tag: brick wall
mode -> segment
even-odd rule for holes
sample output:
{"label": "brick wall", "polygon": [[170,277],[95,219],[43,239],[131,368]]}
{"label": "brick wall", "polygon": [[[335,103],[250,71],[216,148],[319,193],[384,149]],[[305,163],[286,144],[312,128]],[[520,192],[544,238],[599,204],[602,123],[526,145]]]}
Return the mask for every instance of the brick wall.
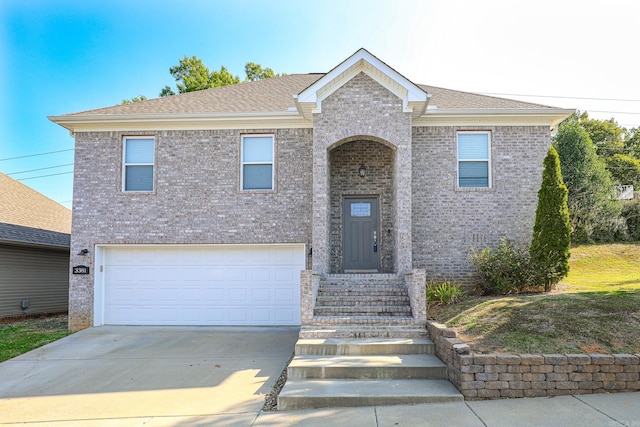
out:
{"label": "brick wall", "polygon": [[[347,192],[381,194],[381,237],[382,271],[402,274],[423,268],[428,278],[442,278],[469,281],[472,269],[467,257],[471,245],[496,244],[501,236],[527,245],[531,235],[544,155],[551,140],[546,127],[481,127],[492,132],[492,189],[456,190],[456,130],[476,129],[471,127],[411,127],[411,114],[403,109],[402,100],[362,72],[322,100],[322,111],[313,115],[314,129],[248,130],[244,133],[273,133],[275,137],[275,187],[274,191],[240,192],[240,130],[163,131],[151,132],[79,132],[76,139],[72,248],[72,264],[94,267],[92,259],[75,255],[80,249],[93,248],[95,244],[180,244],[305,243],[313,246],[313,255],[306,264],[316,272],[340,271],[340,222],[336,213],[341,195]],[[155,191],[148,193],[122,193],[122,135],[147,135],[156,137]],[[69,305],[71,330],[91,326],[93,299],[92,276],[72,276]],[[362,159],[348,157],[350,152],[366,155],[367,174],[382,186],[367,185],[344,179],[342,170],[356,169]]]}
{"label": "brick wall", "polygon": [[[496,245],[501,237],[507,237],[518,244],[528,246],[531,237],[537,203],[537,194],[541,181],[542,161],[550,144],[550,135],[547,127],[506,126],[477,128],[467,126],[463,127],[413,127],[412,237],[413,259],[414,268],[425,269],[429,279],[454,279],[468,284],[472,282],[473,268],[468,258],[471,246],[482,248],[488,245]],[[491,130],[491,153],[492,189],[457,189],[457,168],[456,135],[457,130]]]}
{"label": "brick wall", "polygon": [[330,271],[330,201],[330,177],[332,172],[329,164],[328,153],[342,144],[354,141],[368,140],[391,147],[395,153],[395,161],[393,167],[393,196],[395,205],[392,216],[396,253],[393,270],[397,272],[408,272],[412,269],[411,256],[411,130],[411,114],[403,111],[402,100],[364,73],[360,73],[322,101],[322,112],[314,114],[313,151],[313,270],[325,273]]}
{"label": "brick wall", "polygon": [[431,338],[435,343],[437,356],[448,365],[449,379],[468,400],[485,399],[527,397],[536,397],[634,391],[640,390],[640,354],[472,354],[468,345],[457,339],[455,331],[429,321],[428,327]]}
{"label": "brick wall", "polygon": [[[392,149],[382,144],[371,141],[355,141],[339,146],[330,152],[330,271],[334,273],[343,273],[342,263],[343,259],[342,244],[342,201],[344,195],[377,195],[379,199],[380,234],[378,255],[380,259],[381,273],[393,273],[395,240],[393,231],[394,201],[393,176],[394,154]],[[366,174],[364,178],[359,176],[358,171],[362,161],[366,168]]]}
{"label": "brick wall", "polygon": [[[240,136],[243,130],[130,132],[101,132],[76,134],[73,224],[71,251],[73,265],[88,265],[93,268],[93,257],[76,256],[83,247],[92,250],[95,244],[180,244],[311,243],[311,153],[312,131],[308,129],[293,129],[275,130],[265,129],[257,132],[269,132],[275,134],[275,191],[240,192]],[[125,193],[121,191],[122,136],[141,134],[156,137],[155,191],[149,193]],[[71,329],[75,331],[92,325],[93,285],[92,275],[71,277],[69,310]]]}

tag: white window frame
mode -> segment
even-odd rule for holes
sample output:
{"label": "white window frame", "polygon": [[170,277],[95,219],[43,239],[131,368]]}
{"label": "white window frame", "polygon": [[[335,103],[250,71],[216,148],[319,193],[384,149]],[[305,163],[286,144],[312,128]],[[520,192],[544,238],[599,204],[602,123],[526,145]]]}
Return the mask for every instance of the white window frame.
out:
{"label": "white window frame", "polygon": [[[259,191],[275,191],[275,160],[276,156],[275,149],[275,134],[241,134],[240,149],[240,191],[256,192]],[[271,150],[272,158],[271,162],[244,162],[244,142],[246,138],[256,138],[256,137],[260,138],[271,137]],[[271,187],[262,189],[244,189],[244,165],[271,165]]]}
{"label": "white window frame", "polygon": [[[122,183],[121,187],[123,192],[128,193],[149,193],[155,191],[155,178],[156,168],[155,164],[156,150],[156,138],[153,136],[144,136],[124,136],[122,146],[123,149],[122,154]],[[153,163],[126,163],[126,145],[128,140],[134,140],[136,139],[152,139],[154,144],[153,147]],[[126,190],[126,176],[127,166],[152,166],[153,170],[152,182],[152,186],[151,190]]]}
{"label": "white window frame", "polygon": [[[492,144],[492,136],[491,131],[457,131],[456,136],[456,188],[461,190],[480,189],[492,189],[492,164],[491,160]],[[459,134],[480,134],[487,135],[487,141],[488,145],[487,150],[487,159],[467,159],[461,160],[459,157]],[[487,186],[477,187],[460,187],[460,162],[487,162],[488,178]]]}

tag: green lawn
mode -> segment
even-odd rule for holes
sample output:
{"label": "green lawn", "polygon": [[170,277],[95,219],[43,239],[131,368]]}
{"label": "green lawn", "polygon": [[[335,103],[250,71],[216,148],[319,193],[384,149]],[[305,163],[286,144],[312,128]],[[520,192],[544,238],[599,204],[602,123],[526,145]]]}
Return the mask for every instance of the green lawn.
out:
{"label": "green lawn", "polygon": [[568,292],[579,292],[586,291],[605,292],[621,290],[640,291],[640,243],[628,244],[591,245],[579,246],[572,249],[570,261],[571,270],[568,276],[562,283],[566,288],[560,285],[560,289],[564,289]]}
{"label": "green lawn", "polygon": [[469,343],[474,351],[485,352],[548,353],[594,352],[615,353],[640,353],[640,260],[640,244],[616,244],[580,246],[572,249],[570,275],[551,293],[543,294],[469,298],[458,304],[433,310],[428,314],[440,322],[456,329],[463,340]]}
{"label": "green lawn", "polygon": [[67,316],[54,316],[56,317],[38,318],[30,318],[9,323],[4,323],[0,324],[0,362],[7,360],[59,339],[70,334],[67,330]]}

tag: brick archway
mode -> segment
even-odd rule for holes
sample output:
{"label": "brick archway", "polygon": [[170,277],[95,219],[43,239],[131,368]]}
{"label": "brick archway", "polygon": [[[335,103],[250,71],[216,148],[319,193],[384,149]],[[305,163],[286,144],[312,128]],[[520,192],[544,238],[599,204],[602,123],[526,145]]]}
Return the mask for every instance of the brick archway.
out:
{"label": "brick archway", "polygon": [[[388,145],[380,142],[357,138],[346,142],[335,144],[328,154],[329,158],[329,211],[329,273],[344,273],[343,258],[343,222],[342,201],[345,196],[373,196],[377,198],[379,203],[378,219],[379,227],[378,250],[375,255],[378,259],[381,273],[394,273],[394,264],[396,256],[395,224],[395,202],[394,179],[395,150]],[[359,169],[362,164],[366,169],[364,178],[359,175]]]}

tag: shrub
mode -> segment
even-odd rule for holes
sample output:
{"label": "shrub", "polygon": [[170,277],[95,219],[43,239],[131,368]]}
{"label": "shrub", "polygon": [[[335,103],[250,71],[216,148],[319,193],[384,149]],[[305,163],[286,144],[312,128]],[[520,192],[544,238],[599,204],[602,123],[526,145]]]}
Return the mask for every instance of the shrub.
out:
{"label": "shrub", "polygon": [[433,281],[429,281],[426,286],[426,301],[429,306],[436,305],[447,305],[455,303],[466,296],[466,291],[462,288],[460,284],[446,281],[440,283]]}
{"label": "shrub", "polygon": [[523,249],[515,248],[508,239],[502,238],[496,248],[488,247],[479,251],[473,248],[470,257],[471,261],[478,271],[478,286],[483,295],[498,295],[528,291],[538,287],[539,283],[537,278],[539,274],[530,259],[528,252]]}

